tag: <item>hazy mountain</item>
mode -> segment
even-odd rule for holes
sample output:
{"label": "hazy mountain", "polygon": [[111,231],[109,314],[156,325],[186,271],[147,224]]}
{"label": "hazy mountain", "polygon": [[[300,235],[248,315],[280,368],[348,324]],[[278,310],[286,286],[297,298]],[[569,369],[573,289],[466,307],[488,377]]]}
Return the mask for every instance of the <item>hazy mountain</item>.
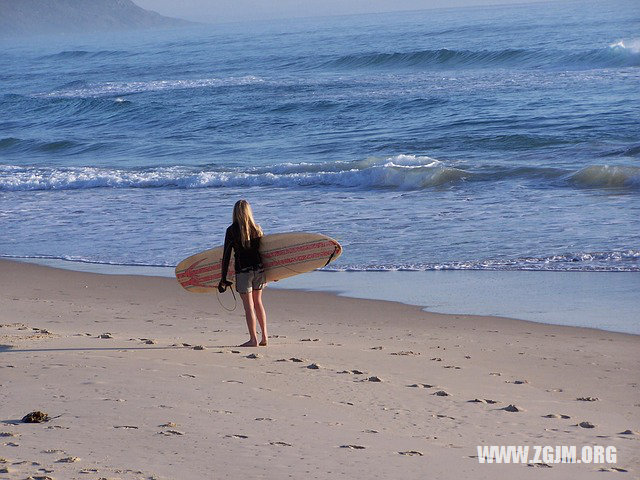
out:
{"label": "hazy mountain", "polygon": [[152,11],[143,9],[135,4],[130,0],[0,0],[0,36],[47,33],[72,33],[102,31],[127,30],[167,27],[176,27],[190,25],[188,21],[164,16]]}

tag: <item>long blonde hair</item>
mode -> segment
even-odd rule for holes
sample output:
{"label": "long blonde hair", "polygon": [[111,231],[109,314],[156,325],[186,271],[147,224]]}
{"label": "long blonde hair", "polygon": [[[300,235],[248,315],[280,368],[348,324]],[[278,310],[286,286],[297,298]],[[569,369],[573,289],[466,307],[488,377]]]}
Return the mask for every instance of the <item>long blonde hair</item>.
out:
{"label": "long blonde hair", "polygon": [[257,224],[255,222],[250,204],[245,200],[238,200],[234,206],[233,211],[233,222],[238,224],[240,235],[240,244],[245,248],[250,248],[251,238],[262,237],[263,233],[261,227]]}

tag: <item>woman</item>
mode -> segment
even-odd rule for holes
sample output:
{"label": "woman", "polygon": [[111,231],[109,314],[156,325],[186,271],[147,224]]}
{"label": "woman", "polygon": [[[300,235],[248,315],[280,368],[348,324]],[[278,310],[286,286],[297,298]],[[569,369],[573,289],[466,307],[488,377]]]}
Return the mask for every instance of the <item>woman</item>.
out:
{"label": "woman", "polygon": [[250,336],[250,340],[239,346],[244,347],[254,347],[258,346],[256,327],[256,317],[259,323],[262,333],[262,337],[259,346],[266,346],[268,342],[265,311],[262,301],[262,289],[266,283],[264,269],[259,252],[260,242],[263,233],[259,225],[255,223],[250,205],[246,200],[240,200],[234,204],[232,225],[227,228],[225,237],[221,279],[217,289],[222,293],[232,283],[226,280],[232,248],[234,252],[236,279],[236,288],[242,299],[248,328]]}

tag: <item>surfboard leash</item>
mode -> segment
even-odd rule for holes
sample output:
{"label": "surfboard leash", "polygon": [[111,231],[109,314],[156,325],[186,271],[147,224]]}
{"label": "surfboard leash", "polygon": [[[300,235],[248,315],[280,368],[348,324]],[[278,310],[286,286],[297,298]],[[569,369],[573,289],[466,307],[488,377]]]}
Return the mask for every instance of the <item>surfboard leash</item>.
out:
{"label": "surfboard leash", "polygon": [[233,308],[229,309],[223,305],[223,304],[220,298],[220,294],[217,289],[215,290],[217,299],[221,307],[225,310],[229,312],[232,312],[236,310],[237,306],[237,297],[236,297],[232,287],[230,285],[230,290],[233,296],[234,300],[234,304]]}

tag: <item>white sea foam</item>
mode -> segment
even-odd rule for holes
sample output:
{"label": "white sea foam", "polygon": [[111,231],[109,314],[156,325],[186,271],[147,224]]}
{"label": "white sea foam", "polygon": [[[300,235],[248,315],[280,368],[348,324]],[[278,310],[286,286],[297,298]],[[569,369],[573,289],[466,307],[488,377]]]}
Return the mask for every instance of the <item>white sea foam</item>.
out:
{"label": "white sea foam", "polygon": [[640,250],[634,249],[597,252],[580,252],[538,257],[526,257],[502,259],[492,259],[435,263],[394,264],[374,265],[351,265],[327,266],[323,270],[352,272],[367,271],[423,271],[468,270],[507,271],[521,270],[532,271],[640,271]]}
{"label": "white sea foam", "polygon": [[92,167],[46,167],[0,166],[0,191],[51,190],[65,190],[103,188],[177,188],[181,189],[239,187],[267,187],[290,188],[315,187],[369,189],[418,190],[446,185],[455,185],[465,181],[480,181],[485,182],[524,179],[562,184],[584,188],[621,188],[634,190],[640,188],[640,166],[592,165],[573,172],[569,171],[527,168],[497,169],[492,173],[477,173],[452,166],[428,156],[398,155],[386,158],[370,158],[354,162],[286,163],[265,167],[222,169],[179,166],[138,169],[120,169]]}
{"label": "white sea foam", "polygon": [[160,188],[164,187],[185,188],[270,186],[277,187],[315,187],[378,188],[417,189],[441,185],[461,180],[469,175],[465,171],[448,166],[433,158],[408,155],[400,155],[384,159],[372,159],[356,162],[338,162],[315,164],[306,163],[296,164],[283,164],[267,168],[198,171],[192,168],[178,166],[136,170],[112,169],[93,167],[68,167],[63,168],[41,167],[1,166],[0,190],[10,191],[27,190],[62,190],[100,188]]}
{"label": "white sea foam", "polygon": [[247,85],[265,82],[262,78],[255,76],[243,76],[241,77],[220,77],[197,79],[118,82],[103,82],[99,83],[73,82],[50,92],[35,94],[36,97],[71,98],[86,98],[130,94],[159,91],[213,87]]}
{"label": "white sea foam", "polygon": [[636,38],[635,39],[625,40],[620,40],[610,45],[610,48],[617,50],[624,50],[634,54],[640,53],[640,39]]}
{"label": "white sea foam", "polygon": [[[435,263],[389,264],[332,264],[321,269],[328,272],[366,272],[429,271],[472,270],[497,271],[619,271],[640,271],[640,250],[636,249],[595,252],[579,252],[537,257],[526,257],[502,259],[491,259]],[[0,258],[38,259],[45,260],[62,260],[75,263],[88,264],[120,266],[153,267],[176,267],[173,263],[169,261],[155,263],[125,262],[106,261],[75,255],[64,255],[60,256],[46,255],[4,255],[0,254]]]}

